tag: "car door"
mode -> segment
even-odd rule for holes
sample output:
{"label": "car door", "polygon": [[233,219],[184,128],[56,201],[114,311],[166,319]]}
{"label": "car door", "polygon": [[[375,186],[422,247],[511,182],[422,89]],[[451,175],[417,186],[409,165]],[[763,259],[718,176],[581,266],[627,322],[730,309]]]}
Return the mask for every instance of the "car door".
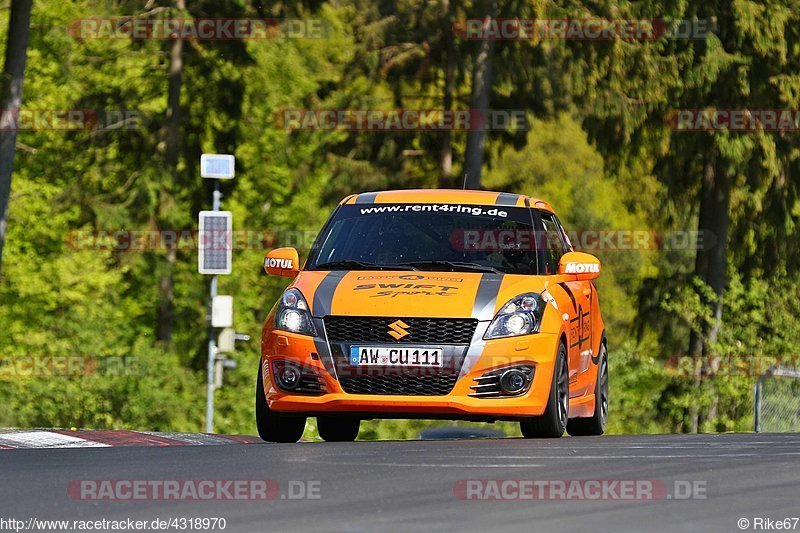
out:
{"label": "car door", "polygon": [[[569,275],[558,276],[558,284],[567,294],[572,305],[565,311],[568,315],[568,349],[570,384],[570,397],[584,396],[590,385],[588,372],[591,361],[591,309],[592,287],[590,281],[580,281]],[[539,211],[545,232],[548,251],[546,270],[553,274],[557,273],[558,262],[563,254],[573,249],[564,229],[555,215],[547,211]]]}

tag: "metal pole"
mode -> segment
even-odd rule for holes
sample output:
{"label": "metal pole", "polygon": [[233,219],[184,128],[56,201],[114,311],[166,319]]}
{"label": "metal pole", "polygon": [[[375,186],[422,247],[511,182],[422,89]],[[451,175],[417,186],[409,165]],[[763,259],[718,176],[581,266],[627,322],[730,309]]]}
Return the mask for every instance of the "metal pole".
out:
{"label": "metal pole", "polygon": [[765,373],[760,376],[757,380],[754,389],[754,432],[760,433],[762,428],[762,412],[763,390],[763,383],[765,379],[772,376],[776,367],[773,365],[768,368]]}
{"label": "metal pole", "polygon": [[212,210],[217,211],[221,210],[221,202],[222,194],[219,189],[219,180],[215,179],[214,180],[213,205]]}
{"label": "metal pole", "polygon": [[[215,275],[211,277],[209,307],[209,331],[208,354],[207,371],[208,375],[207,388],[206,425],[205,429],[206,433],[213,433],[214,404],[215,384],[215,373],[216,343],[215,332],[210,323],[210,316],[213,299],[217,294],[218,277]],[[219,190],[219,181],[215,179],[214,181],[213,204],[212,211],[219,211],[220,207],[222,194]]]}
{"label": "metal pole", "polygon": [[[215,382],[215,366],[216,342],[214,329],[209,325],[208,359],[207,368],[208,373],[207,390],[206,424],[205,433],[213,433],[214,404]],[[210,303],[217,294],[217,276],[213,275],[211,280],[210,297]],[[211,307],[209,303],[209,312]]]}
{"label": "metal pole", "polygon": [[761,432],[762,387],[762,383],[763,375],[757,381],[755,385],[754,392],[754,432],[759,433]]}

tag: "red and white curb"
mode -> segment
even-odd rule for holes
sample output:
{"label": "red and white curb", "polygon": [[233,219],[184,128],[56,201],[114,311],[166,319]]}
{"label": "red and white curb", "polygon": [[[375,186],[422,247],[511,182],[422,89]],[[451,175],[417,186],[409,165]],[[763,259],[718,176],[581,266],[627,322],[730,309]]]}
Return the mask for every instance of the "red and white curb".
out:
{"label": "red and white curb", "polygon": [[0,430],[0,449],[73,448],[139,447],[146,446],[182,446],[242,444],[261,443],[262,441],[256,437],[244,436],[182,433],[171,433],[119,430],[114,431],[92,430]]}

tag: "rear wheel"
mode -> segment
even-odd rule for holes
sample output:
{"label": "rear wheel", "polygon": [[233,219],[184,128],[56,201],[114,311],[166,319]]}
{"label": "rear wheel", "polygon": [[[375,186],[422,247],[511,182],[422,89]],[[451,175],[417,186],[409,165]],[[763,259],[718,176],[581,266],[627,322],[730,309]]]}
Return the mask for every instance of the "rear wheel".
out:
{"label": "rear wheel", "polygon": [[547,406],[543,415],[519,422],[522,434],[525,438],[557,438],[563,435],[567,423],[568,415],[569,391],[569,377],[566,352],[566,347],[561,343],[556,357],[548,402]]}
{"label": "rear wheel", "polygon": [[607,355],[605,345],[601,345],[601,351],[597,377],[595,387],[595,409],[592,417],[586,418],[575,418],[568,421],[567,430],[570,435],[575,436],[603,435],[606,427],[608,414],[608,379],[609,375],[608,370]]}
{"label": "rear wheel", "polygon": [[264,392],[263,379],[260,363],[259,365],[256,392],[255,411],[258,434],[262,440],[270,442],[291,443],[299,441],[303,434],[306,422],[306,417],[302,416],[278,415],[271,411],[267,403]]}
{"label": "rear wheel", "polygon": [[321,438],[328,442],[348,442],[353,441],[357,438],[360,428],[360,419],[351,417],[317,417],[318,432]]}

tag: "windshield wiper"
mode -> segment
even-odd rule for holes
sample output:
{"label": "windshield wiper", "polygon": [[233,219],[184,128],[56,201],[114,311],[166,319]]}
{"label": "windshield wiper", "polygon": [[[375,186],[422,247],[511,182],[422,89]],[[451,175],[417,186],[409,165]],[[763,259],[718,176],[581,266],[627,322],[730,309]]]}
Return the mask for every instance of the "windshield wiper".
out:
{"label": "windshield wiper", "polygon": [[402,263],[401,266],[409,266],[421,268],[430,267],[449,267],[455,271],[458,271],[456,269],[481,272],[503,273],[503,272],[493,267],[474,263],[439,260],[432,261],[421,261],[405,263]]}
{"label": "windshield wiper", "polygon": [[404,265],[378,264],[353,260],[338,260],[315,265],[315,268],[319,270],[416,270],[418,269],[411,265]]}

